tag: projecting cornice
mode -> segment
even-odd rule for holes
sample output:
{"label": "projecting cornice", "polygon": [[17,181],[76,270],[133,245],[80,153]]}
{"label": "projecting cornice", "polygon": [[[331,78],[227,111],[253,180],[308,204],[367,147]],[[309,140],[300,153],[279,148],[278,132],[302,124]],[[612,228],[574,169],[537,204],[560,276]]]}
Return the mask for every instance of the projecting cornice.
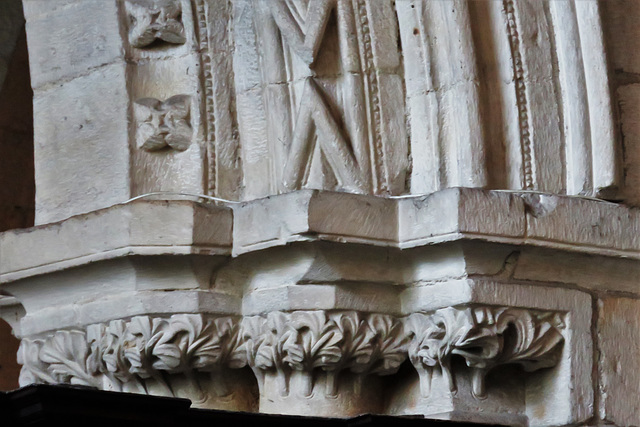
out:
{"label": "projecting cornice", "polygon": [[389,198],[320,191],[306,190],[240,203],[202,203],[180,200],[139,200],[25,230],[0,233],[0,284],[90,263],[132,255],[197,254],[235,256],[295,242],[327,241],[406,249],[455,241],[476,240],[514,245],[524,245],[589,254],[640,259],[640,210],[593,199],[532,193],[521,193],[455,188],[440,191],[430,195]]}

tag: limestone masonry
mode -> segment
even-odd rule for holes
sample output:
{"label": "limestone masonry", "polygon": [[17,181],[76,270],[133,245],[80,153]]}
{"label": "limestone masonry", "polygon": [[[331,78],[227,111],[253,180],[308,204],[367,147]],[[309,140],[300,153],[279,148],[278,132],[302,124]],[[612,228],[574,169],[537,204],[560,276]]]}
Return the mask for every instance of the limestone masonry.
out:
{"label": "limestone masonry", "polygon": [[604,2],[516,0],[24,0],[34,100],[36,227],[0,233],[0,313],[20,339],[20,383],[75,384],[116,391],[191,398],[194,407],[313,416],[346,417],[369,413],[527,426],[640,425],[640,211],[633,207],[640,193],[621,140],[621,126],[603,17]]}

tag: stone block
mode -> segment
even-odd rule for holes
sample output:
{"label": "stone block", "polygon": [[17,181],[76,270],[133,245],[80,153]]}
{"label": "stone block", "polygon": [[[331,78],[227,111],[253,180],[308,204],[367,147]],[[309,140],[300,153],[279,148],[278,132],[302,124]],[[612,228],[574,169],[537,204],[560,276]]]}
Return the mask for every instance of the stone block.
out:
{"label": "stone block", "polygon": [[599,414],[601,419],[617,426],[631,426],[640,424],[640,401],[636,398],[640,393],[640,375],[637,368],[640,364],[640,300],[620,297],[609,296],[598,299],[597,335],[599,356],[598,367],[600,401]]}
{"label": "stone block", "polygon": [[[524,285],[473,279],[447,281],[407,289],[402,297],[404,313],[419,313],[432,312],[440,307],[456,307],[477,304],[483,306],[522,308],[558,313],[563,316],[564,342],[558,364],[549,370],[538,372],[519,385],[516,390],[524,388],[524,397],[520,402],[502,403],[495,404],[505,397],[501,395],[502,385],[496,388],[498,396],[494,398],[491,393],[491,379],[487,377],[487,400],[481,403],[470,396],[464,398],[462,394],[444,394],[439,397],[425,393],[423,386],[416,385],[397,394],[398,400],[391,403],[390,412],[401,414],[432,414],[439,418],[469,420],[469,412],[482,412],[486,422],[516,424],[522,421],[522,416],[528,417],[528,425],[554,425],[577,424],[593,416],[594,395],[592,374],[593,358],[593,341],[591,335],[591,299],[588,294],[575,290]],[[511,410],[520,407],[508,421],[501,416],[503,404],[507,405]],[[527,345],[535,342],[533,335],[525,334]],[[470,331],[459,337],[462,342],[474,334]],[[444,370],[441,374],[433,373],[432,381],[440,381],[436,375],[444,375]],[[435,385],[431,388],[440,394],[442,387]],[[454,331],[449,331],[447,337],[457,337]],[[411,404],[406,407],[403,403],[408,400]]]}
{"label": "stone block", "polygon": [[584,289],[601,291],[606,290],[640,294],[637,278],[640,277],[640,264],[634,259],[612,256],[608,257],[591,254],[585,254],[529,247],[520,248],[513,276],[517,280],[527,280],[541,282],[555,282],[570,286],[578,286]]}
{"label": "stone block", "polygon": [[605,34],[608,49],[611,56],[612,68],[620,72],[633,73],[640,73],[640,54],[638,54],[638,47],[640,47],[640,29],[637,25],[637,22],[640,17],[640,4],[632,0],[615,0],[611,1],[601,2],[603,27]]}
{"label": "stone block", "polygon": [[[230,210],[203,206],[185,201],[162,202],[146,201],[137,201],[130,204],[117,206],[104,210],[71,218],[61,223],[45,225],[27,232],[11,231],[0,234],[0,282],[6,282],[104,260],[117,258],[128,255],[192,254],[230,254],[232,218]],[[33,254],[30,258],[22,257],[23,252]],[[104,234],[105,229],[110,231]]]}
{"label": "stone block", "polygon": [[38,118],[34,131],[35,146],[34,150],[36,177],[36,224],[54,222],[70,216],[99,209],[130,199],[130,173],[128,116],[129,102],[126,86],[125,64],[117,63],[102,68],[46,91],[37,91],[34,98],[34,115]]}
{"label": "stone block", "polygon": [[[85,74],[92,69],[116,62],[124,62],[124,52],[120,29],[118,0],[91,0],[87,1],[71,0],[59,1],[37,0],[28,0],[23,3],[27,26],[32,82],[33,88],[39,88],[49,83],[71,79]],[[94,93],[102,93],[97,89]]]}
{"label": "stone block", "polygon": [[[640,204],[640,159],[640,84],[636,83],[619,87],[616,92],[619,100],[621,119],[621,125],[623,137],[623,144],[625,153],[624,160],[625,175],[624,192],[625,201],[636,206]],[[627,2],[630,4],[635,4],[635,2]],[[640,55],[638,61],[640,65]]]}

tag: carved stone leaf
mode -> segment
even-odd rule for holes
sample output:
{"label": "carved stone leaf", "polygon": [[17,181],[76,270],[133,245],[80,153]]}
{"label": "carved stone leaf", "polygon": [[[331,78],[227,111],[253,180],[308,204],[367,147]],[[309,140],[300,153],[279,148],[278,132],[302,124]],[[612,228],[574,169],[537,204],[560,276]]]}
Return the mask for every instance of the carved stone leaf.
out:
{"label": "carved stone leaf", "polygon": [[89,353],[86,364],[88,372],[95,375],[101,372],[106,372],[106,367],[103,362],[101,345],[106,327],[104,324],[95,324],[87,327],[87,340],[89,347]]}
{"label": "carved stone leaf", "polygon": [[20,386],[25,386],[29,384],[54,384],[57,380],[51,374],[48,369],[48,364],[44,363],[40,358],[40,351],[43,344],[43,340],[33,340],[23,339],[20,344],[17,356],[17,362],[23,365],[20,373],[19,382]]}
{"label": "carved stone leaf", "polygon": [[223,321],[215,322],[211,320],[205,320],[202,315],[177,315],[172,317],[172,326],[182,331],[187,331],[181,343],[185,359],[185,364],[187,368],[204,370],[209,369],[219,364],[223,356],[223,339],[227,331],[219,329],[220,326],[226,328],[231,326]]}
{"label": "carved stone leaf", "polygon": [[436,325],[430,316],[418,313],[410,315],[407,322],[408,328],[414,336],[409,346],[409,356],[413,364],[417,367],[421,366],[426,367],[434,367],[438,365],[439,356],[442,352],[443,342],[445,336],[444,325]]}
{"label": "carved stone leaf", "polygon": [[374,337],[374,332],[366,321],[356,312],[351,312],[347,313],[342,313],[332,318],[344,339],[341,344],[342,354],[341,363],[333,366],[326,366],[325,369],[339,369],[343,365],[349,368],[352,372],[361,373],[367,370],[370,366],[374,349],[372,341]]}
{"label": "carved stone leaf", "polygon": [[147,151],[157,151],[164,148],[168,145],[165,139],[162,135],[152,134],[147,138],[146,138],[140,148],[141,148]]}
{"label": "carved stone leaf", "polygon": [[129,325],[127,338],[125,346],[125,356],[130,364],[130,371],[138,375],[143,378],[148,378],[155,375],[156,370],[153,366],[153,354],[155,346],[164,334],[164,330],[166,327],[166,320],[157,318],[153,319],[146,316],[133,317]]}
{"label": "carved stone leaf", "polygon": [[333,321],[328,320],[324,312],[316,311],[312,312],[292,312],[290,326],[293,330],[283,346],[286,353],[284,360],[291,368],[298,370],[307,370],[317,367],[326,367],[338,363],[342,356],[342,351],[339,345],[343,339],[342,333]]}
{"label": "carved stone leaf", "polygon": [[49,370],[57,381],[54,382],[77,385],[94,386],[98,385],[96,379],[86,371],[86,361],[88,354],[88,348],[85,334],[78,331],[60,331],[47,340],[40,353],[40,359],[49,365]]}
{"label": "carved stone leaf", "polygon": [[172,148],[179,151],[184,151],[188,149],[191,143],[190,133],[192,128],[183,122],[185,121],[180,121],[176,123],[173,123],[170,127],[170,131],[165,138],[166,144]]}
{"label": "carved stone leaf", "polygon": [[240,348],[244,353],[247,364],[254,366],[256,365],[256,358],[260,347],[266,338],[266,334],[264,332],[265,319],[256,315],[255,317],[246,317],[242,319],[240,335],[243,343]]}
{"label": "carved stone leaf", "polygon": [[109,323],[108,327],[104,330],[103,339],[101,344],[102,358],[107,371],[113,374],[119,379],[123,381],[129,380],[131,376],[129,372],[131,367],[125,356],[125,338],[127,334],[127,325],[125,321],[121,320],[116,320]]}
{"label": "carved stone leaf", "polygon": [[407,344],[408,338],[404,331],[403,324],[390,316],[375,314],[371,314],[368,320],[370,327],[374,332],[376,341],[374,363],[370,371],[379,375],[389,375],[395,373],[403,362],[406,360]]}
{"label": "carved stone leaf", "polygon": [[[485,375],[492,368],[500,364],[515,363],[521,364],[528,370],[554,366],[558,361],[558,349],[564,339],[559,330],[562,324],[558,316],[519,309],[492,307],[460,308],[448,307],[428,315],[414,314],[408,320],[407,324],[415,338],[409,348],[409,355],[416,368],[430,378],[430,370],[438,365],[449,382],[452,391],[456,390],[455,381],[451,371],[450,360],[453,355],[458,355],[464,358],[467,365],[474,369],[472,378],[474,395],[478,397],[485,395]],[[428,388],[428,384],[423,384],[423,388]]]}
{"label": "carved stone leaf", "polygon": [[[445,340],[447,344],[443,349],[444,353],[439,355],[440,362],[454,354],[462,356],[469,367],[486,368],[493,364],[502,349],[502,341],[491,313],[486,311],[487,309],[476,310],[447,308],[437,311],[436,316],[441,318],[445,328]],[[482,313],[481,317],[477,313]]]}
{"label": "carved stone leaf", "polygon": [[284,313],[277,312],[268,314],[266,325],[265,338],[261,343],[256,354],[255,362],[257,367],[261,369],[270,369],[272,368],[281,369],[284,363],[285,351],[283,348],[291,332],[288,328],[288,318]]}
{"label": "carved stone leaf", "polygon": [[187,95],[176,95],[163,102],[153,98],[142,98],[135,101],[134,108],[138,128],[137,133],[138,147],[147,151],[157,151],[167,147],[180,151],[188,149],[192,141],[192,128],[189,120],[190,114],[190,103],[191,97]]}
{"label": "carved stone leaf", "polygon": [[558,362],[560,345],[564,339],[559,330],[562,321],[556,317],[549,317],[535,316],[531,313],[521,310],[507,309],[497,315],[498,328],[503,334],[511,324],[516,330],[516,339],[505,343],[505,347],[502,357],[503,363],[518,363],[527,371],[534,371],[538,369],[555,366]]}
{"label": "carved stone leaf", "polygon": [[213,322],[221,341],[222,349],[221,355],[218,363],[224,363],[228,366],[237,366],[242,367],[246,362],[246,357],[243,353],[238,351],[241,344],[240,327],[238,319],[230,317],[222,317],[220,318],[216,318]]}
{"label": "carved stone leaf", "polygon": [[188,336],[189,330],[180,327],[190,322],[182,322],[173,318],[168,321],[167,327],[155,346],[153,350],[154,361],[153,365],[155,369],[171,372],[181,372],[186,371],[187,367],[186,357],[187,359]]}

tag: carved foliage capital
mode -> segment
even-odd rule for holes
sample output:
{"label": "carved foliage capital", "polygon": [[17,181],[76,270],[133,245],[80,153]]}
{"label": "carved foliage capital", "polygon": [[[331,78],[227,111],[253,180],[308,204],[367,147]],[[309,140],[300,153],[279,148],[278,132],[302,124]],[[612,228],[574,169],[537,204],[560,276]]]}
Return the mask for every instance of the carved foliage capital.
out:
{"label": "carved foliage capital", "polygon": [[[395,373],[406,357],[406,348],[407,340],[403,330],[402,323],[391,316],[379,314],[363,314],[356,312],[297,311],[292,313],[273,312],[264,317],[259,316],[244,318],[242,326],[242,340],[247,362],[255,371],[276,371],[281,381],[281,392],[288,395],[288,376],[291,371],[301,371],[307,374],[308,381],[303,394],[310,395],[314,384],[314,370],[318,369],[327,372],[327,395],[337,394],[337,376],[339,372],[347,370],[358,374],[373,374],[386,375]],[[262,378],[265,372],[258,372],[258,377]]]}
{"label": "carved foliage capital", "polygon": [[167,318],[154,318],[147,316],[134,317],[129,321],[115,320],[108,323],[91,325],[83,331],[59,331],[44,339],[22,339],[18,359],[24,366],[21,372],[20,383],[67,383],[119,390],[131,390],[146,392],[145,380],[151,379],[158,384],[165,384],[164,374],[187,373],[193,371],[213,371],[236,363],[233,352],[238,346],[238,321],[233,317],[211,317],[198,314],[178,314]]}
{"label": "carved foliage capital", "polygon": [[485,375],[495,366],[507,364],[518,364],[528,371],[555,366],[559,360],[561,345],[564,340],[561,330],[564,326],[561,315],[553,312],[541,312],[524,309],[486,306],[482,307],[450,307],[441,309],[429,314],[416,313],[407,318],[407,330],[411,338],[408,357],[421,375],[421,389],[424,396],[429,394],[433,370],[439,368],[449,383],[451,392],[456,392],[457,388],[451,365],[452,356],[462,357],[467,365],[472,368],[473,394],[480,399],[486,396]]}
{"label": "carved foliage capital", "polygon": [[338,394],[340,375],[347,372],[360,376],[394,374],[408,356],[420,376],[422,394],[428,396],[434,371],[439,370],[448,382],[452,393],[458,392],[452,365],[452,357],[461,357],[472,371],[473,395],[481,399],[486,395],[485,376],[497,365],[518,364],[528,371],[555,366],[559,361],[563,340],[563,317],[561,313],[491,306],[443,308],[430,313],[415,313],[401,320],[389,315],[348,311],[316,311],[272,312],[265,316],[250,316],[243,319],[192,314],[176,314],[167,319],[142,316],[87,326],[86,330],[60,330],[46,338],[22,339],[18,360],[24,365],[20,381],[23,386],[30,383],[62,383],[84,385],[113,390],[147,392],[149,381],[171,396],[170,374],[190,375],[195,372],[211,372],[251,366],[262,389],[268,375],[283,396],[289,395],[290,378],[295,374],[301,396],[312,396],[322,372],[326,396],[333,397]]}

